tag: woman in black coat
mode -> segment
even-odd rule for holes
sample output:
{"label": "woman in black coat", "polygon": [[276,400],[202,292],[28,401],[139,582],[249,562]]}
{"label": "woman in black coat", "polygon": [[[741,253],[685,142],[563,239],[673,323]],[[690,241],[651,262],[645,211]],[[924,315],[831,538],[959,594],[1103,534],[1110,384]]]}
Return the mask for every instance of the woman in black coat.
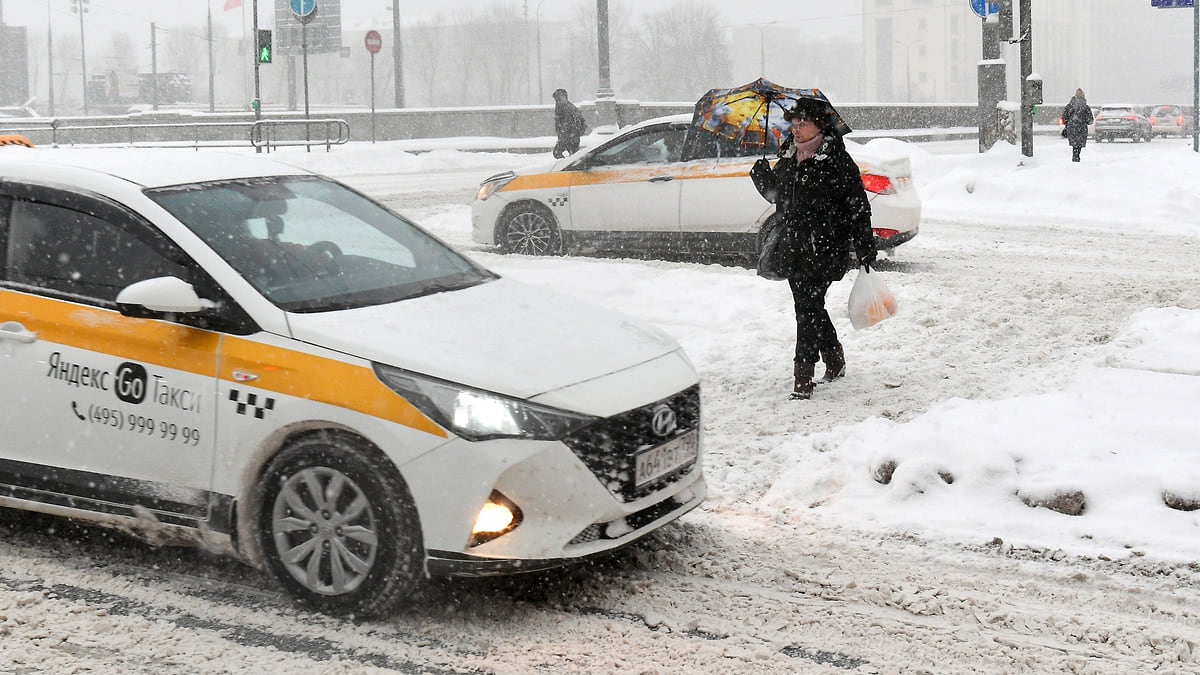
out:
{"label": "woman in black coat", "polygon": [[847,151],[842,137],[849,129],[826,100],[803,98],[783,115],[791,126],[791,134],[780,147],[780,159],[772,169],[764,158],[754,168],[756,183],[767,185],[766,193],[775,198],[777,218],[783,218],[795,251],[795,271],[787,277],[794,301],[796,320],[793,399],[810,399],[814,388],[815,362],[820,358],[825,364],[824,383],[845,375],[845,354],[825,306],[825,296],[831,284],[843,278],[849,266],[851,249],[866,268],[875,262],[876,250],[870,219],[871,210],[858,167]]}
{"label": "woman in black coat", "polygon": [[1079,162],[1081,151],[1088,141],[1088,127],[1093,121],[1094,117],[1085,97],[1083,91],[1080,87],[1062,112],[1064,124],[1063,136],[1067,138],[1072,148],[1072,162]]}

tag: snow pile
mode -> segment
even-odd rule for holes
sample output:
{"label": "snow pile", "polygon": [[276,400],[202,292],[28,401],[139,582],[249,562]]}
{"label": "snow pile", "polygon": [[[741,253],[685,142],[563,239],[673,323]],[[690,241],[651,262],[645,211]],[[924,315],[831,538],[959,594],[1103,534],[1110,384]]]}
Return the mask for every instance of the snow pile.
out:
{"label": "snow pile", "polygon": [[[814,508],[831,511],[836,519],[853,526],[872,525],[899,532],[938,533],[966,542],[984,543],[988,538],[1087,554],[1112,555],[1115,545],[1187,561],[1200,553],[1200,511],[1179,510],[1200,507],[1200,464],[1196,463],[1197,435],[1196,401],[1200,401],[1197,352],[1200,312],[1171,309],[1144,311],[1113,341],[1106,362],[1126,364],[1122,369],[1086,366],[1073,384],[1058,392],[993,401],[948,400],[915,420],[901,424],[878,418],[787,442],[771,454],[781,471],[764,500],[766,505],[786,512]],[[1074,518],[1035,504],[1078,492],[1084,497],[1082,512]],[[1158,363],[1160,372],[1133,369],[1138,362]],[[1171,373],[1175,365],[1192,363],[1190,376]]]}

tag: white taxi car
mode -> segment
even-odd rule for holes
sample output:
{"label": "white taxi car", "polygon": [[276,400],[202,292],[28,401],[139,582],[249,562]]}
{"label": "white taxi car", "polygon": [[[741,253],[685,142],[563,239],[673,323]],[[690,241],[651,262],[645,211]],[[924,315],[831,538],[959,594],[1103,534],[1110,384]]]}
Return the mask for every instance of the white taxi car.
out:
{"label": "white taxi car", "polygon": [[426,574],[490,574],[533,570],[580,560],[628,544],[696,507],[703,498],[698,375],[677,343],[652,326],[490,273],[402,217],[335,181],[264,159],[215,152],[12,148],[0,155],[0,506],[50,513],[213,546],[265,569],[302,603],[331,613],[378,616],[393,610]]}
{"label": "white taxi car", "polygon": [[[775,207],[759,196],[748,174],[759,153],[751,149],[712,144],[689,144],[693,156],[684,159],[683,150],[692,119],[691,115],[677,115],[647,121],[628,128],[602,144],[547,165],[493,175],[482,183],[472,206],[472,240],[519,254],[552,255],[567,252],[620,252],[757,256],[761,226],[774,215]],[[912,182],[908,158],[876,158],[858,144],[848,141],[847,148],[859,167],[872,209],[872,223],[878,250],[888,252],[917,235],[922,203]]]}

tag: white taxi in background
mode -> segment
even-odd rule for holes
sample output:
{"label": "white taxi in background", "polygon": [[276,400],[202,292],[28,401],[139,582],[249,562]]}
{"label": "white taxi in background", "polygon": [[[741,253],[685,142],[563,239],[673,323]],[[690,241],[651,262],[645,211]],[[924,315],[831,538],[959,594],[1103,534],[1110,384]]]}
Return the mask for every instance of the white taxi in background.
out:
{"label": "white taxi in background", "polygon": [[490,273],[393,212],[335,181],[275,162],[218,152],[4,148],[0,153],[0,486],[0,506],[50,513],[147,533],[157,540],[201,541],[263,568],[302,603],[332,613],[379,617],[393,611],[425,574],[494,574],[555,566],[615,550],[676,519],[702,502],[706,489],[701,470],[699,377],[677,343],[652,326]]}
{"label": "white taxi in background", "polygon": [[[751,149],[698,144],[687,161],[683,161],[683,149],[693,116],[678,115],[650,120],[628,128],[602,144],[548,165],[494,175],[482,183],[472,207],[472,241],[498,247],[507,252],[536,255],[609,251],[630,253],[757,255],[759,230],[776,208],[760,197],[748,174],[759,153]],[[872,210],[872,224],[878,249],[889,252],[918,233],[921,209],[907,158],[880,159],[852,141],[846,147],[859,166]]]}

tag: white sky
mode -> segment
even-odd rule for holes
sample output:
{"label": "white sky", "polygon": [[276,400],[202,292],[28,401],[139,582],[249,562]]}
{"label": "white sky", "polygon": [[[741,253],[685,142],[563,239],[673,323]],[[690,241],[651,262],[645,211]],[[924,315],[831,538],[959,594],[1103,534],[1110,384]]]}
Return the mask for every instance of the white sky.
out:
{"label": "white sky", "polygon": [[[241,27],[242,10],[223,10],[223,0],[158,0],[86,0],[88,4],[85,34],[91,35],[92,31],[119,30],[138,34],[148,32],[151,20],[162,26],[183,25],[201,25],[206,21],[207,9],[211,6],[214,21],[233,29]],[[753,4],[753,15],[746,14],[744,4],[711,1],[712,7],[723,14],[731,26],[735,25],[776,22],[792,24],[810,22],[820,30],[828,30],[830,26],[858,26],[861,3],[856,0],[843,0],[833,3],[822,0],[757,0]],[[0,0],[5,24],[29,26],[31,30],[44,30],[48,14],[53,18],[55,29],[78,34],[78,15],[71,12],[72,0]],[[342,0],[341,7],[344,26],[385,29],[391,26],[391,2],[387,0]],[[433,19],[439,14],[447,16],[486,4],[489,0],[400,0],[401,22],[408,23]],[[540,13],[542,20],[566,20],[577,5],[595,6],[594,0],[526,0],[530,16]],[[639,13],[658,11],[679,0],[610,0],[610,10],[631,9]],[[269,0],[259,0],[260,23],[266,25],[272,23],[273,3]],[[248,26],[251,0],[244,0]],[[523,0],[507,0],[520,8]],[[135,27],[139,22],[147,25],[144,30]]]}

